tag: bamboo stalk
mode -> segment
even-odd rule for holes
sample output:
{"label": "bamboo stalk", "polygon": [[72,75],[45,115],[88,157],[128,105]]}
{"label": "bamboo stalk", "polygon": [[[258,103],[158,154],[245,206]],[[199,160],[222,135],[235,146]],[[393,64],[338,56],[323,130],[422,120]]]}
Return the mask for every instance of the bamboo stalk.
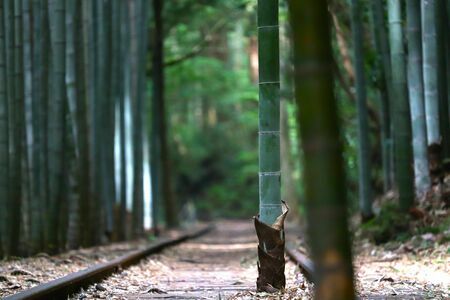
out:
{"label": "bamboo stalk", "polygon": [[0,208],[1,206],[0,215],[0,256],[8,251],[6,238],[8,237],[7,229],[8,229],[6,208],[8,207],[9,191],[9,186],[8,182],[9,174],[9,132],[8,103],[7,86],[6,65],[5,60],[6,56],[5,37],[5,1],[1,1],[0,4]]}
{"label": "bamboo stalk", "polygon": [[258,26],[259,92],[259,192],[260,202],[259,219],[270,226],[282,212],[280,189],[280,180],[281,174],[280,167],[280,107],[279,48],[278,2],[278,0],[259,0],[258,5]]}
{"label": "bamboo stalk", "polygon": [[86,246],[90,245],[89,234],[91,228],[89,220],[92,213],[89,208],[91,184],[89,178],[90,170],[89,151],[90,151],[89,136],[87,98],[87,93],[86,84],[87,80],[84,75],[86,71],[84,61],[86,54],[86,50],[84,46],[85,31],[83,30],[82,9],[83,5],[81,0],[77,0],[75,4],[74,19],[74,36],[75,58],[75,79],[76,101],[76,119],[78,130],[78,153],[79,157],[78,174],[79,193],[78,204],[79,235],[81,245]]}
{"label": "bamboo stalk", "polygon": [[171,178],[170,158],[167,137],[167,125],[166,106],[164,96],[165,81],[164,74],[164,40],[163,36],[164,28],[164,21],[162,13],[163,9],[164,1],[160,0],[155,0],[153,3],[155,28],[153,58],[153,80],[154,84],[153,95],[154,99],[153,110],[156,124],[154,123],[155,136],[153,142],[157,139],[156,143],[152,147],[156,146],[155,153],[159,155],[161,163],[156,165],[156,172],[152,173],[152,177],[160,175],[159,179],[155,177],[156,182],[153,184],[160,186],[161,201],[156,203],[164,203],[165,221],[170,228],[178,225],[177,206],[172,193]]}
{"label": "bamboo stalk", "polygon": [[315,268],[315,299],[354,299],[353,275],[350,242],[347,220],[347,200],[344,167],[336,103],[334,96],[333,84],[333,62],[331,44],[330,19],[326,0],[305,0],[301,1],[289,0],[289,5],[294,46],[295,86],[295,97],[298,105],[297,118],[299,123],[302,148],[304,155],[303,163],[304,169],[305,193],[308,235]]}
{"label": "bamboo stalk", "polygon": [[394,101],[393,108],[394,141],[395,149],[394,153],[396,185],[399,193],[399,201],[401,208],[407,210],[414,204],[414,191],[413,158],[411,139],[412,141],[411,132],[410,111],[407,92],[407,84],[405,60],[403,41],[401,10],[401,0],[389,0],[389,32],[391,56],[392,76],[392,93]]}
{"label": "bamboo stalk", "polygon": [[441,135],[443,160],[444,159],[450,158],[450,114],[449,107],[448,82],[450,75],[447,73],[450,71],[447,67],[447,62],[448,56],[447,49],[449,44],[448,37],[449,34],[447,26],[448,18],[447,9],[448,1],[440,1],[437,1],[436,6],[437,13],[436,17],[437,27],[437,44],[438,78],[439,108],[439,123]]}
{"label": "bamboo stalk", "polygon": [[18,254],[19,249],[21,221],[24,175],[22,171],[22,164],[24,145],[24,94],[23,61],[23,42],[22,19],[22,4],[20,0],[16,0],[10,3],[11,16],[10,23],[14,22],[13,29],[13,35],[10,40],[13,45],[13,81],[14,97],[10,97],[10,106],[11,112],[10,116],[12,133],[10,136],[13,149],[10,153],[11,164],[10,169],[11,181],[10,206],[8,211],[11,215],[10,245],[10,254]]}
{"label": "bamboo stalk", "polygon": [[52,79],[52,92],[50,93],[49,116],[49,157],[49,184],[50,182],[48,225],[48,248],[50,252],[54,252],[58,250],[60,246],[58,238],[59,221],[59,217],[64,199],[64,168],[65,164],[64,159],[65,113],[65,23],[65,1],[53,0],[49,0],[48,5],[49,13],[51,45],[52,51],[52,69],[51,73]]}
{"label": "bamboo stalk", "polygon": [[426,117],[427,137],[428,145],[435,144],[440,144],[441,134],[439,124],[440,115],[439,110],[438,77],[438,63],[437,59],[438,51],[437,47],[436,4],[436,0],[422,0],[421,3],[422,19],[423,71],[425,106]]}
{"label": "bamboo stalk", "polygon": [[392,95],[392,85],[389,42],[386,33],[386,24],[384,14],[384,9],[383,0],[373,0],[371,3],[371,12],[373,25],[375,50],[381,55],[377,60],[378,68],[378,76],[377,81],[379,88],[379,93],[381,108],[381,129],[382,147],[383,181],[384,192],[386,192],[391,189],[394,181],[393,176],[394,172],[393,167],[393,140],[392,136],[393,130],[391,113],[392,113],[393,100]]}
{"label": "bamboo stalk", "polygon": [[409,0],[407,3],[407,29],[408,51],[408,67],[407,65],[409,98],[411,110],[411,114],[413,139],[414,164],[415,178],[416,196],[422,196],[430,187],[431,182],[429,176],[427,152],[427,142],[423,84],[422,61],[421,27],[420,0]]}
{"label": "bamboo stalk", "polygon": [[357,106],[358,132],[358,150],[359,196],[360,212],[364,221],[373,217],[372,204],[373,199],[371,183],[371,173],[370,152],[369,131],[367,106],[366,89],[366,84],[364,66],[364,54],[362,36],[363,32],[361,17],[360,19],[362,2],[358,0],[352,0],[352,25],[354,52],[354,60],[356,84]]}

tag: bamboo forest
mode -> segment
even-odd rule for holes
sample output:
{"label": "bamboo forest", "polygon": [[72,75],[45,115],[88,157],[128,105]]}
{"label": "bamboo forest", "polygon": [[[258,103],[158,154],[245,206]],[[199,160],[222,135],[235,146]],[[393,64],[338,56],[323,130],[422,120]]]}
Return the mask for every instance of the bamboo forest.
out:
{"label": "bamboo forest", "polygon": [[365,299],[450,299],[450,0],[0,0],[0,299],[307,299],[330,300]]}

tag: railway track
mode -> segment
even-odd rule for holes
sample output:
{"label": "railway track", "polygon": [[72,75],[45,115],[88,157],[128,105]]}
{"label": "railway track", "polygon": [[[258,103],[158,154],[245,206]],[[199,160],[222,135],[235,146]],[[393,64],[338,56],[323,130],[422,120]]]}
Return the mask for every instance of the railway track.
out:
{"label": "railway track", "polygon": [[287,255],[300,269],[303,274],[310,282],[314,282],[314,266],[312,261],[304,254],[299,251],[298,251],[296,247],[292,245],[288,245],[285,250],[285,251]]}
{"label": "railway track", "polygon": [[[143,250],[137,250],[110,261],[82,270],[7,297],[6,300],[30,299],[67,299],[72,294],[74,299],[80,299],[84,297],[88,299],[96,298],[95,285],[102,281],[102,286],[108,288],[101,298],[124,299],[224,299],[230,297],[234,299],[251,299],[254,292],[254,283],[256,258],[254,249],[255,245],[253,228],[247,225],[234,227],[234,223],[226,223],[213,230],[213,226],[207,226],[181,235],[175,238],[168,238],[160,240]],[[305,278],[312,281],[314,269],[310,260],[291,245],[287,246],[286,253],[292,262],[287,262],[287,269],[288,285],[292,286],[297,284],[293,278],[299,277],[295,273],[295,265],[299,266]],[[134,276],[142,279],[137,285],[155,294],[150,294],[143,292],[138,292],[126,288],[135,280]],[[169,269],[160,269],[165,265],[169,265]],[[233,295],[244,295],[242,298],[238,297],[234,298]],[[153,280],[151,289],[147,285]],[[126,272],[118,272],[129,267]],[[198,237],[202,238],[191,241],[187,241]],[[149,256],[157,253],[162,253],[155,256]],[[178,244],[178,247],[169,248]],[[88,294],[83,295],[80,291]]]}
{"label": "railway track", "polygon": [[214,228],[210,225],[191,231],[182,234],[174,238],[164,238],[152,244],[147,248],[143,250],[137,250],[127,254],[108,262],[99,264],[78,272],[72,273],[60,278],[37,286],[10,296],[3,299],[10,300],[40,299],[44,300],[59,299],[67,299],[68,296],[77,292],[83,288],[100,281],[110,275],[134,264],[138,262],[149,255],[157,253],[167,248],[198,237],[205,234]]}

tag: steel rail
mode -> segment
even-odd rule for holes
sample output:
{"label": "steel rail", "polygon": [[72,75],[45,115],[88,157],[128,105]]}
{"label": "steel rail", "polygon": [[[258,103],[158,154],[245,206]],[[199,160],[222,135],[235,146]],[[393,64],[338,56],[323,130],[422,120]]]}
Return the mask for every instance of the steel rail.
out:
{"label": "steel rail", "polygon": [[285,248],[286,255],[299,266],[301,271],[309,282],[314,282],[314,266],[312,261],[304,254],[297,250],[294,246],[290,245]]}
{"label": "steel rail", "polygon": [[95,265],[86,269],[79,271],[23,291],[4,298],[5,300],[46,299],[44,300],[61,299],[67,299],[67,297],[77,292],[82,288],[98,282],[110,275],[132,265],[137,263],[144,258],[152,254],[159,252],[168,247],[176,245],[190,239],[193,239],[205,234],[214,228],[213,224],[193,231],[182,234],[174,238],[165,238],[155,242],[145,249],[141,250],[137,250],[117,258],[111,261]]}

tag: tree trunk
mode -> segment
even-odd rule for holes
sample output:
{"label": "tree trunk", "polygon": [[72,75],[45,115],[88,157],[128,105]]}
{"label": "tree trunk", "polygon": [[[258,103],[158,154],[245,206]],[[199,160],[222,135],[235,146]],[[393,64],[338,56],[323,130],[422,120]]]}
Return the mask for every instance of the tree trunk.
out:
{"label": "tree trunk", "polygon": [[22,213],[22,219],[26,219],[26,223],[24,223],[24,239],[29,240],[31,245],[27,250],[27,253],[33,253],[36,247],[32,241],[32,237],[36,238],[36,232],[33,233],[39,226],[34,227],[32,221],[39,212],[35,210],[39,208],[38,197],[35,198],[33,194],[35,183],[38,177],[34,177],[34,158],[33,153],[38,144],[33,143],[33,138],[36,132],[33,112],[32,85],[32,56],[31,49],[32,37],[31,14],[31,1],[22,0],[22,17],[23,55],[24,73],[23,77],[24,81],[24,115],[25,119],[24,126],[24,164],[23,174],[25,183],[24,186],[24,194],[23,201],[27,211]]}
{"label": "tree trunk", "polygon": [[16,242],[14,237],[12,236],[15,224],[13,224],[14,205],[13,196],[17,196],[17,192],[12,191],[13,177],[15,171],[11,169],[17,167],[14,160],[16,159],[15,154],[9,151],[15,146],[14,131],[15,126],[14,121],[14,110],[15,106],[14,102],[15,98],[14,83],[14,4],[13,0],[8,1],[3,1],[4,9],[3,13],[4,17],[5,31],[5,50],[6,54],[5,58],[7,93],[7,103],[5,104],[8,110],[6,113],[6,117],[8,121],[8,142],[9,146],[8,155],[9,160],[8,165],[8,173],[7,184],[9,195],[9,197],[5,199],[6,203],[4,228],[5,234],[4,238],[5,252],[6,255],[11,255],[16,254],[16,249],[12,243]]}
{"label": "tree trunk", "polygon": [[96,26],[96,6],[94,1],[86,0],[82,0],[83,11],[82,12],[83,24],[84,64],[84,76],[86,79],[86,90],[88,113],[87,123],[89,124],[88,128],[89,162],[89,203],[88,208],[90,212],[90,231],[86,234],[89,234],[89,244],[93,245],[99,243],[102,231],[101,212],[101,201],[99,192],[100,188],[99,175],[99,164],[100,160],[99,155],[99,129],[97,93],[98,71],[96,67],[96,49],[97,45],[95,32]]}
{"label": "tree trunk", "polygon": [[23,194],[23,182],[22,161],[24,150],[24,91],[23,56],[23,42],[22,19],[22,6],[21,0],[15,0],[14,3],[10,2],[10,7],[13,11],[13,18],[11,13],[10,22],[14,29],[10,41],[14,45],[13,58],[14,65],[13,80],[14,97],[10,97],[10,102],[9,106],[10,110],[11,133],[10,137],[12,145],[12,151],[10,151],[10,162],[11,160],[10,171],[11,180],[10,187],[10,206],[8,211],[11,215],[10,228],[10,254],[18,254],[19,246],[19,238],[21,230],[21,218]]}
{"label": "tree trunk", "polygon": [[121,75],[120,77],[121,87],[119,95],[119,124],[120,146],[120,164],[121,168],[120,185],[120,218],[119,216],[120,231],[119,236],[122,241],[126,238],[127,230],[127,224],[126,220],[127,210],[127,180],[128,176],[127,167],[128,162],[126,152],[127,145],[126,124],[126,108],[125,104],[126,92],[126,88],[128,80],[127,73],[129,66],[129,48],[128,44],[129,38],[129,27],[128,10],[127,12],[128,7],[127,3],[120,1],[120,17],[123,23],[120,28],[120,53],[120,63],[123,65],[120,71]]}
{"label": "tree trunk", "polygon": [[164,204],[166,222],[168,227],[176,227],[178,224],[178,212],[175,200],[172,193],[171,184],[170,152],[167,141],[167,129],[166,112],[164,94],[164,53],[163,18],[162,14],[163,10],[163,0],[154,0],[153,3],[155,28],[154,32],[153,67],[153,109],[154,113],[158,115],[157,119],[158,123],[155,130],[158,130],[158,141],[161,166],[159,168],[159,173],[161,174],[162,200]]}
{"label": "tree trunk", "polygon": [[9,186],[8,182],[9,174],[9,134],[8,101],[6,67],[5,27],[6,13],[6,1],[1,1],[0,4],[0,209],[0,258],[3,254],[8,252],[6,240],[8,236],[7,212],[9,195]]}
{"label": "tree trunk", "polygon": [[258,54],[259,76],[259,214],[255,219],[255,226],[258,239],[258,268],[257,291],[269,291],[274,288],[278,290],[285,287],[284,262],[284,242],[283,225],[286,214],[282,210],[280,185],[281,173],[280,150],[280,82],[279,47],[279,26],[278,19],[279,5],[278,0],[258,0]]}
{"label": "tree trunk", "polygon": [[260,221],[270,225],[274,223],[276,219],[282,212],[280,189],[280,109],[279,102],[280,98],[279,61],[279,37],[278,14],[278,0],[260,0],[258,3],[258,31],[259,39],[258,43],[259,53],[259,85],[260,93],[259,116],[259,166],[260,172],[259,176],[260,182],[260,206],[259,217]]}
{"label": "tree trunk", "polygon": [[372,203],[373,199],[371,183],[370,145],[369,138],[369,133],[365,78],[364,63],[364,54],[362,37],[363,33],[362,22],[360,18],[362,10],[361,8],[362,4],[360,0],[352,0],[352,27],[353,37],[354,59],[356,85],[357,107],[358,131],[358,135],[359,141],[358,148],[359,198],[360,210],[363,220],[367,220],[373,217]]}
{"label": "tree trunk", "polygon": [[304,155],[305,194],[308,228],[308,235],[310,242],[312,256],[315,263],[315,293],[317,299],[354,299],[353,273],[352,266],[350,241],[347,222],[346,187],[339,128],[339,122],[333,88],[333,63],[331,44],[330,22],[326,0],[306,0],[302,1],[290,0],[289,5],[294,44],[295,88],[295,94],[298,105],[298,118]]}
{"label": "tree trunk", "polygon": [[438,82],[437,50],[436,5],[435,0],[421,0],[422,18],[423,70],[424,86],[425,106],[426,117],[427,137],[428,145],[436,144],[440,144],[440,139],[441,135],[439,125],[439,105]]}
{"label": "tree trunk", "polygon": [[[153,49],[153,74],[152,72],[153,86],[152,108],[151,119],[150,155],[151,165],[151,180],[152,192],[151,196],[152,210],[152,218],[153,222],[152,226],[157,233],[160,224],[159,215],[160,217],[162,203],[161,194],[161,165],[160,160],[161,156],[160,133],[160,117],[159,113],[160,109],[157,100],[159,100],[160,87],[155,84],[162,84],[157,82],[163,76],[157,68],[161,68],[161,63],[162,59],[159,51],[162,51],[162,46],[157,44],[157,40],[162,39],[160,32],[156,37],[156,31],[153,31],[153,40],[154,46],[158,46],[158,48]],[[160,10],[159,3],[158,4],[154,2],[154,9]],[[155,23],[156,21],[156,15],[155,13]],[[158,30],[162,30],[159,26]],[[163,43],[159,40],[159,44]],[[188,106],[188,102],[184,105]]]}
{"label": "tree trunk", "polygon": [[32,253],[42,249],[43,243],[43,217],[42,212],[44,204],[42,181],[43,175],[41,161],[41,156],[44,148],[42,139],[43,127],[41,115],[41,106],[43,101],[41,97],[42,93],[42,73],[41,68],[36,67],[43,65],[41,50],[42,36],[42,2],[39,0],[33,0],[32,3],[33,16],[31,24],[31,31],[33,42],[31,53],[33,65],[31,72],[32,90],[32,123],[33,133],[31,142],[33,146],[32,148],[31,170],[31,175],[33,182],[31,189],[30,210],[30,221],[31,225],[30,232],[30,249]]}
{"label": "tree trunk", "polygon": [[379,94],[381,107],[382,131],[381,133],[382,143],[383,185],[385,193],[392,188],[393,178],[393,149],[392,128],[391,113],[393,104],[392,103],[392,79],[389,44],[385,28],[386,28],[385,24],[383,0],[372,0],[371,11],[373,20],[374,38],[376,52],[380,54],[381,58],[378,59],[378,76],[377,81],[379,88]]}
{"label": "tree trunk", "polygon": [[414,204],[413,161],[412,153],[410,112],[408,100],[407,90],[405,58],[403,43],[402,21],[401,14],[401,4],[400,0],[389,0],[389,32],[391,51],[392,79],[392,95],[395,100],[393,104],[394,136],[394,149],[395,173],[396,183],[399,194],[399,202],[402,209],[407,210]]}
{"label": "tree trunk", "polygon": [[41,93],[39,108],[39,120],[41,125],[41,132],[40,136],[41,144],[41,150],[39,156],[39,162],[41,173],[39,183],[41,194],[42,203],[40,211],[41,215],[41,221],[43,228],[43,237],[44,245],[48,245],[48,226],[49,222],[47,220],[49,212],[50,179],[49,176],[49,120],[48,116],[49,106],[50,71],[49,66],[51,45],[50,44],[50,34],[48,6],[48,0],[41,0],[40,4],[41,18],[41,22],[40,23],[42,36],[39,43],[34,46],[40,50],[42,62],[41,67],[39,70],[39,76],[41,76],[41,80],[39,85]]}
{"label": "tree trunk", "polygon": [[75,11],[77,4],[75,0],[66,0],[66,16],[65,20],[66,32],[66,77],[67,99],[67,105],[69,112],[68,124],[66,133],[70,137],[70,143],[74,150],[74,158],[67,154],[73,149],[68,144],[65,148],[65,154],[70,160],[68,164],[69,166],[65,172],[68,173],[71,171],[69,175],[70,179],[67,183],[71,183],[67,187],[68,194],[67,195],[69,202],[67,206],[68,213],[67,230],[69,248],[74,248],[81,243],[80,219],[79,204],[79,199],[80,195],[78,191],[80,187],[78,181],[80,177],[76,175],[79,173],[79,131],[77,119],[77,96],[76,92],[75,61],[76,52],[75,51]]}
{"label": "tree trunk", "polygon": [[130,42],[131,50],[131,97],[133,121],[133,194],[132,211],[133,215],[132,222],[132,233],[135,238],[143,233],[143,140],[143,96],[140,90],[139,78],[141,67],[140,63],[144,63],[141,57],[142,53],[141,49],[143,41],[142,42],[141,27],[145,23],[141,15],[142,4],[141,0],[130,1],[131,43]]}
{"label": "tree trunk", "polygon": [[75,78],[76,112],[75,121],[77,125],[77,132],[76,143],[78,147],[78,162],[77,171],[78,193],[78,228],[80,245],[85,247],[90,245],[90,241],[89,232],[93,229],[90,225],[90,220],[92,213],[89,208],[91,200],[90,164],[89,157],[90,150],[89,137],[88,117],[87,96],[85,71],[86,72],[84,61],[87,54],[84,45],[85,33],[83,29],[82,14],[82,0],[76,0],[74,7],[74,42],[74,47],[75,55],[74,59],[75,67],[74,74]]}
{"label": "tree trunk", "polygon": [[113,87],[111,83],[112,78],[111,67],[111,26],[112,22],[111,17],[111,1],[105,2],[96,2],[98,6],[98,43],[97,53],[99,77],[98,95],[100,95],[99,100],[99,104],[101,108],[99,112],[101,115],[100,122],[102,131],[101,136],[102,142],[100,146],[101,160],[101,192],[105,213],[105,228],[107,236],[110,238],[113,230],[113,207],[115,200],[115,175],[114,152],[114,123],[115,119],[114,108],[114,102],[112,101],[112,91]]}
{"label": "tree trunk", "polygon": [[50,252],[54,252],[58,250],[59,246],[58,239],[59,217],[64,199],[64,182],[65,172],[64,155],[65,113],[65,32],[65,2],[57,0],[49,0],[49,9],[50,31],[52,53],[52,90],[50,94],[49,115],[49,175],[50,189],[49,200],[48,231],[48,248]]}
{"label": "tree trunk", "polygon": [[419,197],[425,194],[430,187],[430,181],[428,165],[427,150],[427,143],[423,83],[422,62],[421,29],[420,0],[407,0],[407,29],[408,51],[408,66],[407,68],[409,97],[411,112],[413,139],[414,165],[416,194]]}
{"label": "tree trunk", "polygon": [[441,1],[436,2],[436,6],[437,13],[436,17],[437,27],[437,50],[438,82],[439,104],[439,111],[440,115],[439,118],[442,143],[442,152],[444,160],[450,157],[450,128],[449,113],[450,115],[449,107],[448,84],[448,80],[450,76],[448,73],[450,70],[447,69],[447,55],[448,36],[449,34],[447,26],[448,15],[447,14],[447,9],[448,1]]}

